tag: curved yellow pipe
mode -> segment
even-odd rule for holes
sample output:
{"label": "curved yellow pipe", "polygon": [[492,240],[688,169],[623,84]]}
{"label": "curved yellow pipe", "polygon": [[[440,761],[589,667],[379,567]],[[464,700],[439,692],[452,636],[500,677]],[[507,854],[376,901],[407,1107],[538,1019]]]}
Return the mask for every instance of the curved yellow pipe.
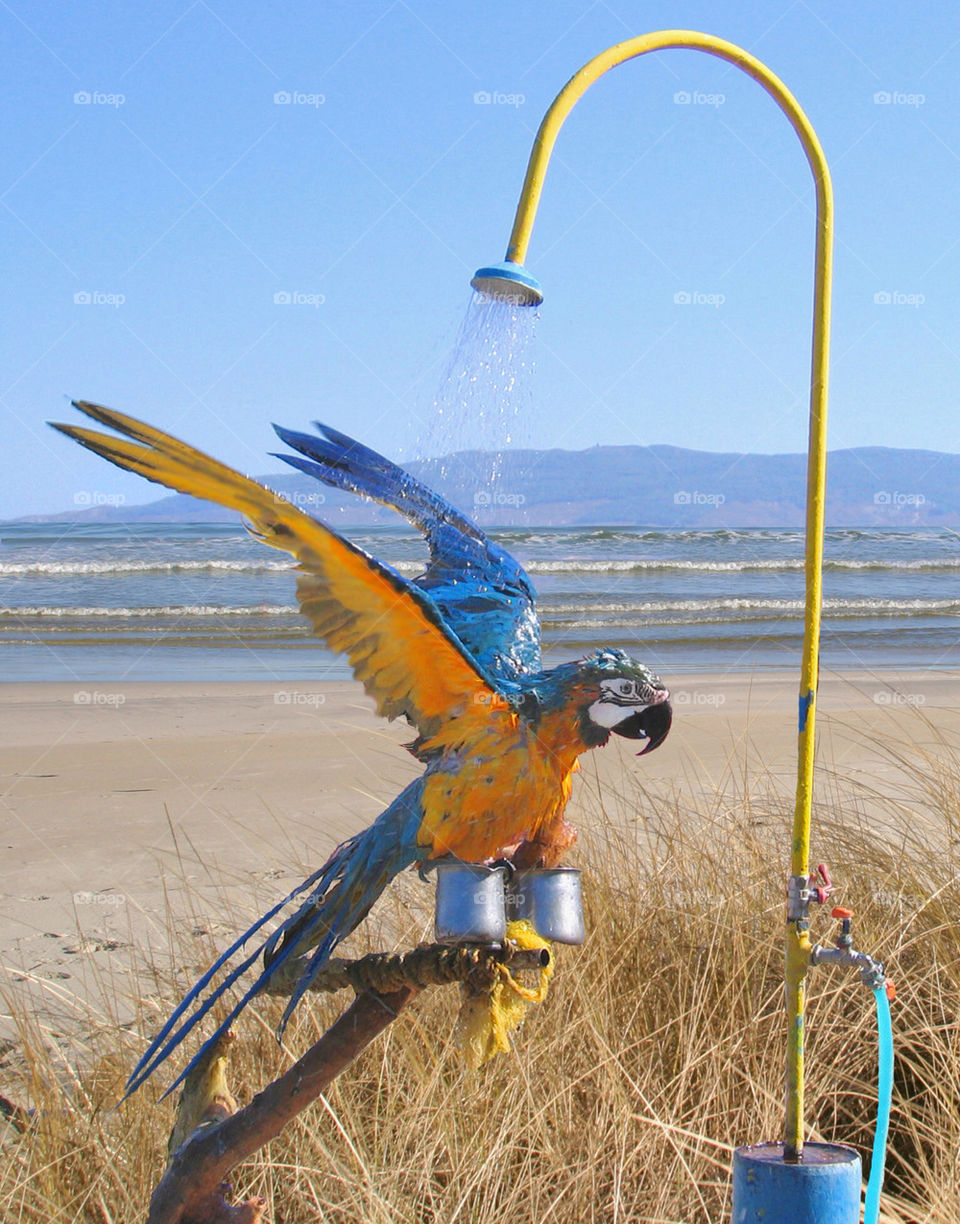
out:
{"label": "curved yellow pipe", "polygon": [[[751,76],[772,96],[795,129],[813,174],[816,190],[816,244],[806,512],[806,567],[805,629],[801,670],[797,781],[790,869],[794,877],[808,875],[812,800],[816,698],[818,679],[826,465],[826,433],[833,236],[833,196],[829,168],[815,131],[791,92],[770,69],[746,50],[730,42],[697,31],[667,30],[647,34],[615,45],[592,59],[571,78],[548,110],[540,126],[529,161],[506,256],[507,262],[524,263],[551,153],[565,119],[584,92],[609,69],[648,52],[671,48],[701,50],[730,62]],[[803,1142],[803,1078],[805,978],[810,958],[805,907],[803,917],[788,917],[785,960],[788,1031],[786,1087],[785,1153],[788,1159],[800,1159]]]}

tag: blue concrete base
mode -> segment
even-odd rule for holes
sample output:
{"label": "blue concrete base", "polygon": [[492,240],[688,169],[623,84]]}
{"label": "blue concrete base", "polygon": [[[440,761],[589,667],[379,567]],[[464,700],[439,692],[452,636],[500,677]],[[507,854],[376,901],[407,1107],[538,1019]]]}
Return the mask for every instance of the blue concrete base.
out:
{"label": "blue concrete base", "polygon": [[732,1224],[859,1224],[862,1174],[860,1157],[855,1150],[843,1144],[804,1143],[802,1163],[788,1163],[783,1160],[783,1143],[764,1143],[739,1148],[734,1152]]}

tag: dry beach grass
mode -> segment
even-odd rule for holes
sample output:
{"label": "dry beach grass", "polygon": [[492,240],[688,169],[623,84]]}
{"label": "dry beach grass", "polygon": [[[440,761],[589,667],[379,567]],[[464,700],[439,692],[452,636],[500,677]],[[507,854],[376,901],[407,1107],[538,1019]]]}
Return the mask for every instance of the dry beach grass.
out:
{"label": "dry beach grass", "polygon": [[[514,1051],[475,1075],[464,1070],[451,1043],[457,992],[437,989],[424,993],[310,1111],[235,1176],[237,1191],[266,1196],[272,1221],[349,1224],[588,1221],[708,1223],[728,1214],[732,1145],[777,1136],[782,1122],[783,1032],[781,955],[782,875],[790,812],[781,790],[753,774],[748,792],[732,770],[707,799],[665,787],[617,796],[587,784],[580,801],[589,936],[584,948],[562,949],[550,996],[517,1037]],[[855,908],[857,945],[883,958],[898,987],[894,1016],[897,1067],[883,1219],[928,1224],[959,1224],[960,1204],[960,757],[942,735],[935,751],[902,750],[903,782],[894,802],[884,794],[885,828],[878,833],[870,782],[821,774],[815,836],[842,886],[836,899]],[[6,1006],[17,1018],[16,1046],[5,1055],[4,1093],[36,1111],[23,1133],[8,1125],[0,1168],[0,1218],[6,1221],[127,1223],[140,1219],[163,1167],[173,1108],[152,1082],[118,1112],[110,1112],[136,1054],[218,941],[195,936],[182,914],[171,924],[170,951],[136,967],[141,995],[134,1024],[122,1024],[121,987],[106,976],[80,1027],[83,1049],[75,1059],[62,1054],[23,1005],[15,979],[5,981]],[[875,1108],[875,1038],[872,997],[851,974],[820,968],[811,975],[807,1095],[811,1136],[853,1142],[868,1158]],[[285,1068],[337,1014],[340,997],[303,1006],[280,1049],[272,1034],[282,1003],[268,999],[244,1013],[231,1065],[230,1084],[242,1101]],[[416,942],[425,932],[423,911],[403,888],[364,937],[370,946]],[[223,909],[221,920],[234,929],[246,915]],[[817,915],[815,936],[829,934],[829,918]]]}

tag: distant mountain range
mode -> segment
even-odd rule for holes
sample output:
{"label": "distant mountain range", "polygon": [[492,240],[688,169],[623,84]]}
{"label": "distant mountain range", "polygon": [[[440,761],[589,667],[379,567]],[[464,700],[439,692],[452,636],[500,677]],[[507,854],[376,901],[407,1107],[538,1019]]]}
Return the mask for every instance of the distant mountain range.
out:
{"label": "distant mountain range", "polygon": [[[499,456],[477,451],[461,452],[442,459],[411,462],[407,468],[484,526],[634,525],[670,528],[802,528],[806,455],[722,454],[658,445],[654,446],[599,446],[582,451],[548,450],[511,451]],[[960,526],[960,454],[877,447],[862,447],[832,452],[829,458],[827,520],[829,526]],[[116,498],[91,492],[75,494],[76,507],[68,512],[13,520],[18,522],[111,521],[215,522],[236,520],[235,513],[186,496],[172,494],[141,505],[112,504]],[[328,489],[306,476],[292,473],[261,476],[259,480],[310,512],[340,524],[390,523],[396,517],[372,503]]]}

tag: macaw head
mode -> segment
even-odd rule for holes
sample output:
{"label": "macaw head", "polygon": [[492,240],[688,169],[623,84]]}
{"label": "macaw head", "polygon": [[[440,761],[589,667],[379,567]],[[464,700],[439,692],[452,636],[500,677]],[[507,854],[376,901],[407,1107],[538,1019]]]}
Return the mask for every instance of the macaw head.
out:
{"label": "macaw head", "polygon": [[607,742],[610,732],[627,738],[648,741],[638,756],[652,751],[664,741],[671,727],[672,715],[668,691],[658,676],[635,659],[618,649],[603,649],[579,663],[574,687],[577,692],[581,735],[588,746],[599,746]]}

